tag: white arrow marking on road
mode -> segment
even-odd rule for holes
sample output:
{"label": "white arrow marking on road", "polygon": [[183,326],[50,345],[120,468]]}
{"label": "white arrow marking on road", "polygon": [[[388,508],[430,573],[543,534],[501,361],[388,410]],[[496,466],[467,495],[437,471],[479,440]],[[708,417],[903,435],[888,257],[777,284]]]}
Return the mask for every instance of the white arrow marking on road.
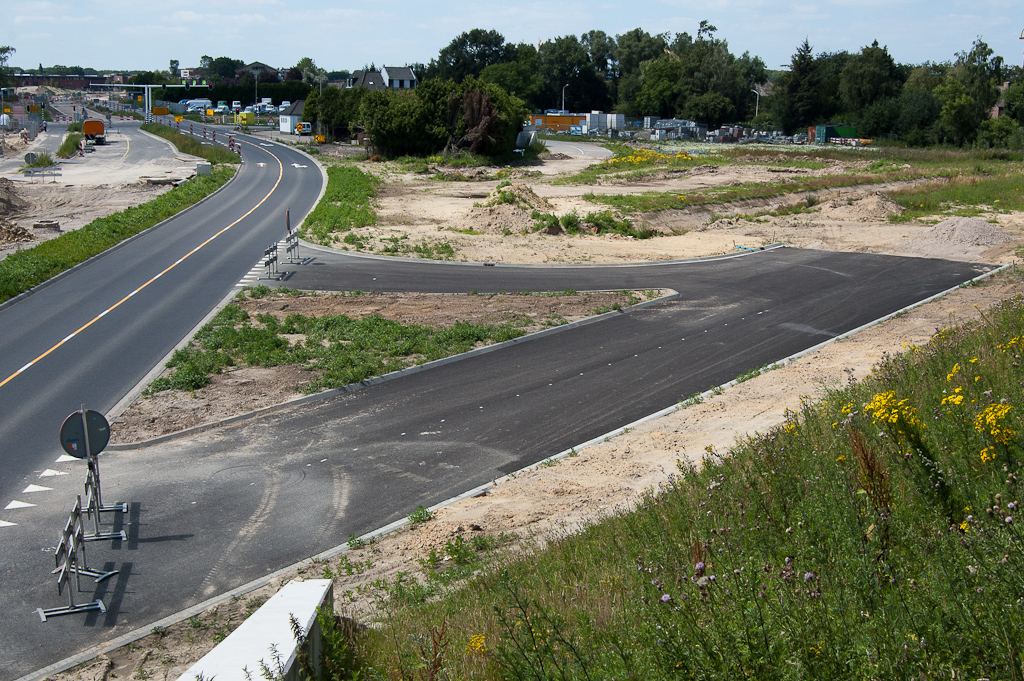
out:
{"label": "white arrow marking on road", "polygon": [[260,143],[260,146],[267,147],[272,147],[275,145],[268,143]]}
{"label": "white arrow marking on road", "polygon": [[309,166],[305,165],[301,165],[297,163],[294,163],[290,164],[294,167],[299,168],[305,168]]}
{"label": "white arrow marking on road", "polygon": [[9,522],[1,520],[0,521],[0,527],[6,527],[18,525],[15,523]]}
{"label": "white arrow marking on road", "polygon": [[61,476],[66,475],[69,473],[54,470],[50,469],[46,469],[41,473],[39,477],[46,477]]}
{"label": "white arrow marking on road", "polygon": [[71,456],[66,454],[62,454],[54,463],[59,463],[79,461],[80,459]]}
{"label": "white arrow marking on road", "polygon": [[267,164],[263,162],[260,162],[256,164],[260,167],[266,167]]}
{"label": "white arrow marking on road", "polygon": [[24,494],[45,491],[52,491],[52,488],[45,487],[32,484],[30,484],[21,492]]}
{"label": "white arrow marking on road", "polygon": [[4,510],[12,510],[16,509],[32,507],[37,505],[33,504],[16,500],[13,500],[6,506]]}

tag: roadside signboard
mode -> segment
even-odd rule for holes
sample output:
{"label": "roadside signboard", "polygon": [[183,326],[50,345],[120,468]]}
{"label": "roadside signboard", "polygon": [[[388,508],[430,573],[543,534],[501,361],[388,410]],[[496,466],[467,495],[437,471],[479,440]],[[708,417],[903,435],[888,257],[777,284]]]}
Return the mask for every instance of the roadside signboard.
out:
{"label": "roadside signboard", "polygon": [[169,111],[168,107],[152,107],[152,115],[168,115]]}
{"label": "roadside signboard", "polygon": [[26,164],[30,165],[36,162],[38,156],[34,153],[30,152],[25,154],[25,160]]}
{"label": "roadside signboard", "polygon": [[109,441],[110,433],[109,423],[102,414],[93,410],[79,410],[69,415],[62,424],[59,437],[61,446],[68,454],[77,458],[87,458],[87,456],[95,456],[104,449]]}

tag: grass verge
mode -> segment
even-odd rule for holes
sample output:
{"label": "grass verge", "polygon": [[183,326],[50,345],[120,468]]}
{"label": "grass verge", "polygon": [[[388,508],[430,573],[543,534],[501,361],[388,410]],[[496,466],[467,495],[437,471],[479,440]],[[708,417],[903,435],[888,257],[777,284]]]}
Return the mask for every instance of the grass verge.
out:
{"label": "grass verge", "polygon": [[68,159],[75,155],[78,151],[79,142],[85,137],[81,132],[69,132],[62,141],[56,152],[57,158]]}
{"label": "grass verge", "polygon": [[218,168],[209,176],[199,176],[146,203],[93,221],[82,228],[41,243],[31,248],[11,254],[0,263],[0,302],[5,301],[98,254],[178,213],[214,192],[233,176],[234,169]]}
{"label": "grass verge", "polygon": [[700,467],[681,466],[678,475],[660,490],[645,495],[633,510],[577,533],[524,560],[505,559],[482,565],[478,548],[452,539],[443,556],[425,555],[426,580],[403,575],[380,585],[383,618],[359,638],[358,664],[364,672],[409,678],[418,665],[445,670],[449,678],[819,679],[824,678],[1019,678],[1024,631],[1019,625],[1024,605],[1024,538],[1020,519],[1024,375],[1024,299],[1018,297],[987,312],[979,324],[942,330],[928,345],[882,360],[869,380],[827,393],[767,433],[741,441],[726,453],[709,452]]}
{"label": "grass verge", "polygon": [[[317,318],[292,313],[282,321],[263,313],[253,318],[238,305],[229,304],[199,331],[189,345],[175,352],[167,365],[173,372],[154,381],[147,390],[148,394],[170,389],[192,391],[207,385],[211,376],[230,366],[242,365],[267,367],[289,364],[298,365],[311,372],[312,380],[300,387],[303,392],[310,393],[340,387],[411,366],[465,352],[477,345],[502,342],[524,335],[523,330],[509,323],[495,325],[458,322],[449,327],[431,327],[397,322],[375,315],[355,320],[344,315]],[[269,294],[268,287],[258,287],[248,293],[256,298]],[[305,339],[292,345],[282,334],[302,334]]]}
{"label": "grass verge", "polygon": [[184,135],[164,125],[155,123],[144,123],[139,127],[144,131],[151,133],[168,140],[181,152],[200,157],[214,163],[239,164],[239,157],[235,154],[221,146],[212,144],[207,145],[203,144],[197,139],[191,136]]}
{"label": "grass verge", "polygon": [[327,171],[328,179],[326,192],[316,207],[305,220],[301,232],[302,238],[317,243],[328,245],[341,239],[339,234],[357,227],[369,226],[376,223],[376,215],[370,203],[381,180],[372,175],[367,174],[352,166],[328,166]]}

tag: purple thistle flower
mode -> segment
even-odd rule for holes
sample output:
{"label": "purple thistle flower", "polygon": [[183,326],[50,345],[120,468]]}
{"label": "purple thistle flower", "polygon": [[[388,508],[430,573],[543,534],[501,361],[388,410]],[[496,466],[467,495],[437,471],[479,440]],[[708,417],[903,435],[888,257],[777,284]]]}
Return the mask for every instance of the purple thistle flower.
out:
{"label": "purple thistle flower", "polygon": [[668,594],[663,594],[661,597],[661,602],[668,602],[671,600],[671,596]]}

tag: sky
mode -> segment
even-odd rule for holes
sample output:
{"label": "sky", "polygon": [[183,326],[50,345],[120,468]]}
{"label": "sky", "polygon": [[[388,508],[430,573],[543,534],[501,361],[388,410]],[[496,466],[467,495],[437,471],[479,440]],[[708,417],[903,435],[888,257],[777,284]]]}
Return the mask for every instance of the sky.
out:
{"label": "sky", "polygon": [[787,0],[639,0],[632,2],[545,0],[456,2],[452,0],[369,2],[329,2],[325,0],[146,0],[62,1],[13,0],[0,9],[0,44],[16,48],[8,64],[25,68],[58,65],[81,65],[103,70],[164,70],[173,58],[183,67],[198,66],[201,55],[259,61],[279,68],[291,66],[307,55],[328,71],[361,69],[366,65],[401,65],[430,62],[456,35],[474,28],[497,30],[513,43],[531,43],[596,29],[615,36],[637,27],[652,33],[696,32],[701,20],[708,20],[737,56],[747,51],[762,58],[769,70],[787,66],[798,45],[808,39],[815,52],[855,51],[877,39],[899,63],[948,62],[980,37],[1010,64],[1022,65],[1024,18],[1021,0],[820,0],[800,3]]}

